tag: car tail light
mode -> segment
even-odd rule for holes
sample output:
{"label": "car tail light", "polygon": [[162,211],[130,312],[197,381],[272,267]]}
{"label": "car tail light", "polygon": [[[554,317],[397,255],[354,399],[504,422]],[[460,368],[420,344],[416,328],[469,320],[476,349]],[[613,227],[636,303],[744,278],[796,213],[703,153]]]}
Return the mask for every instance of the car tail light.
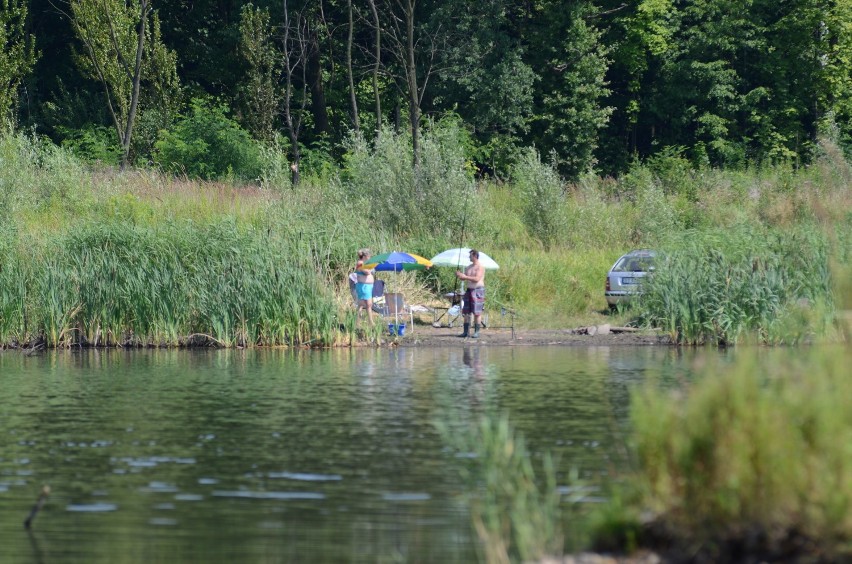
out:
{"label": "car tail light", "polygon": [[606,291],[610,291],[611,289],[610,279],[608,275],[606,278]]}

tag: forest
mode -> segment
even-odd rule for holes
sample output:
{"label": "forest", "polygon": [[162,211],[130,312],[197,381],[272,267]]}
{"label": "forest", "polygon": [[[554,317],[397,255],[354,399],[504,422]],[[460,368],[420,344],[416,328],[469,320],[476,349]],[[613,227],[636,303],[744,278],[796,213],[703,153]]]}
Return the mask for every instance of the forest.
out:
{"label": "forest", "polygon": [[416,167],[423,131],[448,118],[461,126],[467,159],[481,177],[504,179],[531,146],[569,182],[588,174],[618,177],[635,162],[660,154],[685,158],[695,166],[736,168],[779,163],[806,164],[814,158],[818,137],[829,137],[847,153],[852,147],[852,5],[851,0],[522,0],[276,0],[1,0],[0,5],[0,108],[9,127],[49,138],[89,162],[112,166],[151,166],[180,175],[208,179],[228,177],[250,182],[260,177],[272,154],[285,159],[294,180],[340,166],[355,135],[374,143],[385,128],[408,134]]}

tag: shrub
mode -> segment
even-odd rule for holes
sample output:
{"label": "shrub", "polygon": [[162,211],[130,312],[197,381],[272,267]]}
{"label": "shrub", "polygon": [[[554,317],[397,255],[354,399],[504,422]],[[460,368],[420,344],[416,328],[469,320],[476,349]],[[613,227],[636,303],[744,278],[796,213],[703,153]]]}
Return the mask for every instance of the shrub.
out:
{"label": "shrub", "polygon": [[171,129],[162,132],[160,138],[156,143],[155,162],[168,171],[202,179],[218,179],[232,176],[243,180],[256,179],[262,175],[259,145],[234,121],[226,116],[226,107],[222,104],[208,103],[200,99],[192,99],[191,114],[179,120]]}
{"label": "shrub", "polygon": [[512,170],[513,182],[522,201],[523,215],[528,230],[547,249],[560,240],[564,234],[566,225],[564,212],[565,202],[563,184],[555,167],[542,162],[538,153],[535,149],[530,148],[525,151],[518,164]]}
{"label": "shrub", "polygon": [[[666,393],[649,387],[633,396],[631,412],[638,470],[623,489],[639,495],[634,504],[652,518],[656,529],[668,531],[675,544],[719,551],[729,539],[742,548],[776,550],[796,535],[802,535],[821,551],[820,560],[833,561],[830,551],[852,538],[852,380],[846,375],[851,358],[848,349],[825,349],[802,359],[797,351],[779,351],[769,357],[765,351],[742,352],[740,361],[732,365],[722,358],[708,358],[695,386],[684,392]],[[691,559],[728,562],[732,555],[717,554],[709,559],[690,554]],[[740,553],[735,559],[750,560]]]}
{"label": "shrub", "polygon": [[121,149],[117,142],[117,137],[114,129],[104,126],[90,125],[81,129],[63,130],[65,137],[62,141],[61,146],[69,150],[83,161],[91,163],[101,163],[109,165],[117,165],[121,157]]}
{"label": "shrub", "polygon": [[351,200],[367,200],[371,220],[396,234],[416,235],[421,234],[443,235],[457,239],[464,233],[477,232],[480,221],[472,167],[465,156],[464,133],[454,121],[437,122],[425,130],[421,144],[421,164],[416,170],[412,165],[411,139],[408,133],[397,133],[385,128],[373,148],[362,137],[354,137],[348,142],[343,175]]}

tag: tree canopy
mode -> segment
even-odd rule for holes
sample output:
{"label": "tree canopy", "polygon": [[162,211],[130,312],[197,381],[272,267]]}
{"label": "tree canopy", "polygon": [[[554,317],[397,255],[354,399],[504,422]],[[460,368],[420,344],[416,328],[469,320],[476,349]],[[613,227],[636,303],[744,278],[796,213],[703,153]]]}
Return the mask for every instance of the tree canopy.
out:
{"label": "tree canopy", "polygon": [[[339,157],[353,129],[374,141],[385,124],[410,134],[414,166],[420,158],[419,128],[450,114],[469,131],[468,155],[481,172],[503,177],[534,147],[568,179],[590,172],[618,175],[634,160],[673,150],[699,165],[732,166],[781,160],[805,162],[813,155],[819,135],[830,134],[848,151],[852,141],[852,0],[635,0],[478,0],[275,0],[70,0],[65,4],[41,0],[0,0],[0,109],[20,125],[46,134],[60,144],[79,137],[82,131],[113,131],[117,155],[142,163],[156,161],[157,142],[205,97],[210,107],[227,108],[235,121],[260,143],[285,145],[297,175],[300,159],[316,150]],[[138,131],[133,135],[134,112],[138,112]],[[37,52],[52,54],[37,60]]]}

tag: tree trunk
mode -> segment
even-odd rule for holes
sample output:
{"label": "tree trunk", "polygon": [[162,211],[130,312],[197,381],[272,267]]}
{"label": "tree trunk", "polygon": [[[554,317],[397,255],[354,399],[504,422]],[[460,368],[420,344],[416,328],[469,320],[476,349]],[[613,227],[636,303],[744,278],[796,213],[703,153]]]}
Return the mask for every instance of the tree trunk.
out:
{"label": "tree trunk", "polygon": [[146,21],[151,8],[148,0],[140,0],[140,19],[137,34],[137,45],[132,88],[131,102],[125,129],[122,136],[122,158],[120,166],[121,171],[125,170],[128,162],[133,129],[137,112],[141,80],[142,68],[142,62],[144,47]]}
{"label": "tree trunk", "polygon": [[376,31],[375,50],[375,61],[373,69],[373,87],[375,99],[376,127],[376,141],[379,141],[381,134],[382,119],[381,102],[378,79],[381,61],[381,28],[377,8],[376,10],[375,0],[369,0],[370,6],[373,16],[374,26]]}
{"label": "tree trunk", "polygon": [[360,133],[360,124],[357,101],[354,82],[352,61],[353,27],[354,29],[353,19],[352,0],[347,0],[348,14],[348,32],[346,54],[347,73],[348,77],[353,127],[356,133]]}
{"label": "tree trunk", "polygon": [[317,136],[321,136],[329,132],[329,121],[324,92],[324,87],[323,83],[319,42],[315,32],[309,30],[307,61],[307,77],[309,81],[311,96],[311,110],[315,121],[314,130]]}
{"label": "tree trunk", "polygon": [[419,132],[420,110],[415,56],[414,23],[415,0],[408,0],[406,4],[406,68],[408,87],[408,93],[413,156],[413,166],[418,169],[420,163],[420,147]]}

